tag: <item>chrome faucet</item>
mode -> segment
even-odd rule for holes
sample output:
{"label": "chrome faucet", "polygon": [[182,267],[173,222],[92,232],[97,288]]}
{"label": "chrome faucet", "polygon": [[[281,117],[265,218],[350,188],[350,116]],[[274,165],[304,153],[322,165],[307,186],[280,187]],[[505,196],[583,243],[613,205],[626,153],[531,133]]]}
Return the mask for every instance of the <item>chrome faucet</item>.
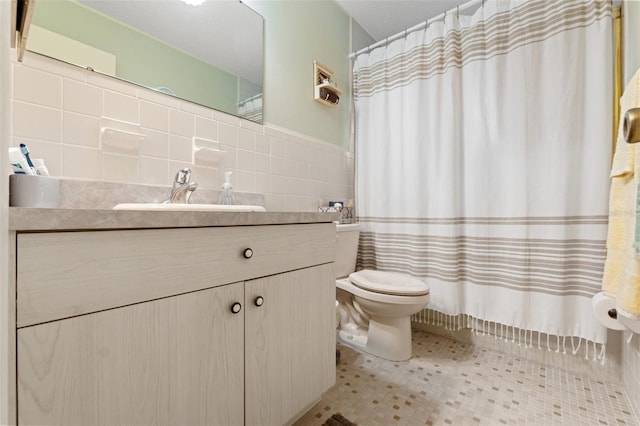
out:
{"label": "chrome faucet", "polygon": [[192,194],[197,188],[197,182],[190,182],[191,172],[190,168],[185,168],[178,171],[175,177],[170,197],[164,203],[180,203],[189,204],[189,201]]}

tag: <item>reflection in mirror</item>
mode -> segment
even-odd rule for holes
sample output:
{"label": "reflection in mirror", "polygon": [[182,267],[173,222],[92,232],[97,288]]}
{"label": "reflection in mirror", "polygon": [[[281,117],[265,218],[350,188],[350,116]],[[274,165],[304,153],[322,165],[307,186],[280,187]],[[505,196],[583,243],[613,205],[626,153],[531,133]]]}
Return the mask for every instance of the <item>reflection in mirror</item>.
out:
{"label": "reflection in mirror", "polygon": [[157,0],[153,1],[127,0],[110,1],[100,0],[40,0],[36,4],[27,45],[28,50],[86,68],[256,122],[262,123],[263,37],[263,17],[238,0],[208,0],[198,6],[189,5],[183,0]]}

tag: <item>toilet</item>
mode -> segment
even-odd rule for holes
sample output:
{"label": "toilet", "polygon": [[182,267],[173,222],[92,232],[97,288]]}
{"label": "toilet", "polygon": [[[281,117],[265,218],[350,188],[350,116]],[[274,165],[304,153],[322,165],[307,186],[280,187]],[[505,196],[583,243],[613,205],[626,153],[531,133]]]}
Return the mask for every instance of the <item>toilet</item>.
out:
{"label": "toilet", "polygon": [[358,224],[338,224],[336,246],[337,250],[335,266],[336,280],[336,297],[338,304],[339,321],[338,328],[338,340],[347,345],[387,360],[402,361],[410,359],[412,354],[410,316],[424,309],[429,301],[429,286],[407,274],[366,269],[355,272],[360,229]]}

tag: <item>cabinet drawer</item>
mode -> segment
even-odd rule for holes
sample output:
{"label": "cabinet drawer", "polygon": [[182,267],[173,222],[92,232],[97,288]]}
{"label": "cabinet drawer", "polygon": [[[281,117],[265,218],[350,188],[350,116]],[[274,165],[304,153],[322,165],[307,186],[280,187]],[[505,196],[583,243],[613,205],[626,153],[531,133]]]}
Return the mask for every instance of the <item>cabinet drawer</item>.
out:
{"label": "cabinet drawer", "polygon": [[[188,292],[334,261],[335,257],[335,226],[331,223],[286,225],[136,230],[18,234],[17,242],[17,326],[21,327]],[[248,259],[243,254],[248,247],[252,250],[252,257]]]}

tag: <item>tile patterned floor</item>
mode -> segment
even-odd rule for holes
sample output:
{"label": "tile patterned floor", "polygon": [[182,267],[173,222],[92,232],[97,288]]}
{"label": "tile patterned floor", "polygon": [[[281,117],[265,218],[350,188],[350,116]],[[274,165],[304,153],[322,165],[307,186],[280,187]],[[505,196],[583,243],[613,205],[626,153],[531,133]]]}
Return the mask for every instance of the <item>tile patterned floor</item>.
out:
{"label": "tile patterned floor", "polygon": [[337,368],[336,385],[325,394],[324,398],[298,421],[295,426],[320,426],[337,411],[360,426],[430,425],[640,425],[631,411],[629,402],[621,384],[583,378],[564,371],[510,355],[454,341],[448,338],[413,330],[413,358],[407,362],[391,362],[339,345],[341,360]]}

